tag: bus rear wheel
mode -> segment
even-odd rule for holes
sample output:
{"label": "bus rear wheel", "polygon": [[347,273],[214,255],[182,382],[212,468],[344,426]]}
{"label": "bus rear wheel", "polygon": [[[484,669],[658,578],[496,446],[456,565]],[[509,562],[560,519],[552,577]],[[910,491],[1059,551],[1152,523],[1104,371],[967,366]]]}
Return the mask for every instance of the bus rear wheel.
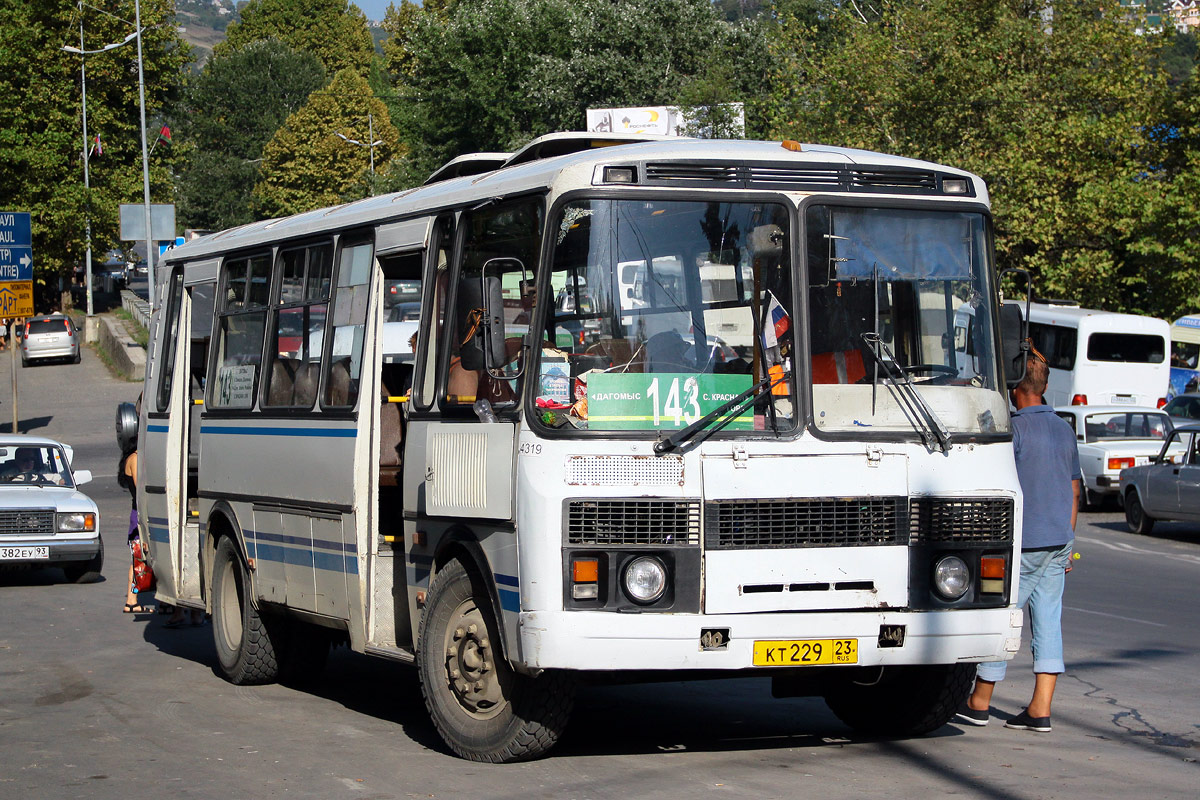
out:
{"label": "bus rear wheel", "polygon": [[546,672],[535,679],[515,672],[504,658],[495,617],[485,588],[455,559],[440,570],[430,587],[425,611],[420,623],[418,643],[418,666],[424,701],[439,734],[452,751],[467,760],[496,763],[520,761],[539,757],[555,745],[566,725],[574,700],[574,682],[560,673]]}
{"label": "bus rear wheel", "polygon": [[228,680],[237,685],[274,683],[280,676],[276,649],[277,632],[251,603],[249,578],[246,567],[231,537],[223,537],[217,548],[214,563],[213,592],[213,632],[220,667]]}
{"label": "bus rear wheel", "polygon": [[935,730],[950,721],[971,690],[976,670],[975,664],[886,667],[878,681],[869,684],[848,683],[825,695],[826,703],[838,718],[858,732],[882,736],[919,736]]}

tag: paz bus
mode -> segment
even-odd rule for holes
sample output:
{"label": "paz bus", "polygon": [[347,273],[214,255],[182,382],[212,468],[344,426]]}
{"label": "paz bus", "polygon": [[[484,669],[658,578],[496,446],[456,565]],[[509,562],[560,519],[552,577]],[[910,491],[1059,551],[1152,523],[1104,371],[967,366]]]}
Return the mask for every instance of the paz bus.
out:
{"label": "paz bus", "polygon": [[[416,667],[428,712],[449,749],[467,759],[500,762],[536,757],[554,746],[567,723],[577,685],[591,678],[763,676],[778,696],[820,696],[850,727],[885,735],[923,734],[947,723],[971,685],[976,662],[1010,658],[1019,646],[1022,618],[1014,606],[1021,498],[1013,458],[1004,368],[1021,333],[1000,303],[986,186],[963,170],[888,155],[792,142],[711,141],[632,135],[551,134],[514,153],[460,160],[419,188],[222,231],[169,250],[161,262],[141,417],[138,504],[161,599],[210,612],[220,670],[236,685],[318,675],[332,644]],[[955,312],[964,301],[973,306],[973,376],[960,378],[953,343]],[[394,286],[421,300],[405,321],[395,319]],[[746,333],[713,344],[721,325]]]}

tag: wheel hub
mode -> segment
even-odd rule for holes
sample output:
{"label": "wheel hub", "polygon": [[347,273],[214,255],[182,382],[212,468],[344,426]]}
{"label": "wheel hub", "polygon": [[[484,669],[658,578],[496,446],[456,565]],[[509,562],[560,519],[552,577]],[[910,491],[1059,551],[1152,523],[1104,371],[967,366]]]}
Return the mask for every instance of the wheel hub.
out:
{"label": "wheel hub", "polygon": [[469,600],[461,605],[451,617],[446,639],[446,672],[448,686],[460,705],[471,714],[483,718],[493,716],[503,706],[503,693],[496,664],[495,655],[483,615],[473,601]]}

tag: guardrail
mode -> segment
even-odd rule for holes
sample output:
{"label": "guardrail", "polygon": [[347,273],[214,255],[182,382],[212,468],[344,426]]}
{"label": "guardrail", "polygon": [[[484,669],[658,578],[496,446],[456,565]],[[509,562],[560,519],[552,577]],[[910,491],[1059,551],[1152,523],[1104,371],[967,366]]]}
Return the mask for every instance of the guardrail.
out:
{"label": "guardrail", "polygon": [[148,302],[139,297],[133,292],[125,288],[121,293],[122,306],[131,316],[136,321],[144,328],[148,330],[150,322],[151,312],[150,306]]}

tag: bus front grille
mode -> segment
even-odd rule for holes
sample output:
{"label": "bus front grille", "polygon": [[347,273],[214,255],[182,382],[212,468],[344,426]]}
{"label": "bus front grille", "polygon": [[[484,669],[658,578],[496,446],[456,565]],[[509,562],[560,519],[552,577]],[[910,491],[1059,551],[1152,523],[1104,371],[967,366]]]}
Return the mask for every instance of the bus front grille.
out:
{"label": "bus front grille", "polygon": [[567,500],[565,511],[566,544],[587,546],[614,545],[698,545],[700,533],[700,503],[695,501],[632,499]]}
{"label": "bus front grille", "polygon": [[0,537],[11,536],[49,536],[55,533],[54,510],[39,510],[25,509],[21,510],[0,511]]}
{"label": "bus front grille", "polygon": [[910,505],[910,542],[915,543],[972,543],[1011,544],[1014,536],[1014,501],[1010,498],[973,498],[928,497],[913,499]]}
{"label": "bus front grille", "polygon": [[705,542],[708,549],[742,549],[904,545],[908,538],[905,497],[842,497],[836,498],[756,499],[710,502],[705,507]]}

